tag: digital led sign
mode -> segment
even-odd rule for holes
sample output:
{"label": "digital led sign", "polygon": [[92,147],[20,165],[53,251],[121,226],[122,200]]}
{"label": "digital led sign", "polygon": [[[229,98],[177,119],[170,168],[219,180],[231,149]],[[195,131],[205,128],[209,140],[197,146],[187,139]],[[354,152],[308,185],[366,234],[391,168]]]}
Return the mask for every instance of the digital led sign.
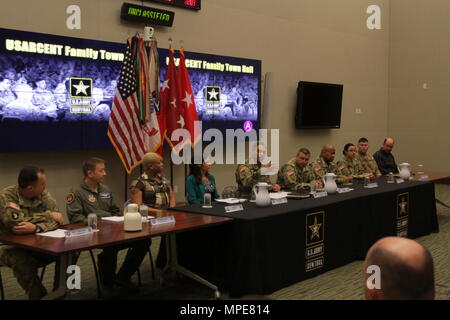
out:
{"label": "digital led sign", "polygon": [[121,11],[121,18],[125,20],[129,20],[133,21],[159,25],[171,27],[173,25],[174,17],[175,13],[170,11],[141,6],[128,3],[123,3]]}
{"label": "digital led sign", "polygon": [[169,5],[176,6],[189,9],[200,10],[201,8],[201,0],[145,0],[164,4]]}

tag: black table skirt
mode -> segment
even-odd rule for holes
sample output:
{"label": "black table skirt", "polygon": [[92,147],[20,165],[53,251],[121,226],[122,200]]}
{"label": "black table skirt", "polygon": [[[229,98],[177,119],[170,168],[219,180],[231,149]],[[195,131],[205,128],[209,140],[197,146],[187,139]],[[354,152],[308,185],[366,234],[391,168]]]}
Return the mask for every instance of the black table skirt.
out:
{"label": "black table skirt", "polygon": [[[232,297],[236,297],[248,294],[267,294],[357,260],[363,260],[367,251],[374,242],[382,237],[400,235],[415,238],[438,231],[438,226],[433,183],[409,181],[401,184],[386,184],[383,180],[379,180],[380,188],[366,189],[359,185],[352,186],[355,190],[349,193],[332,195],[324,198],[300,200],[291,200],[287,203],[261,209],[256,207],[254,203],[244,203],[244,212],[228,214],[224,213],[224,204],[215,204],[213,209],[204,209],[199,205],[178,207],[174,210],[232,217],[236,219],[228,225],[178,234],[177,239],[179,260],[180,264],[227,289]],[[314,224],[318,227],[318,233],[313,235]],[[406,203],[402,211],[401,203]]]}

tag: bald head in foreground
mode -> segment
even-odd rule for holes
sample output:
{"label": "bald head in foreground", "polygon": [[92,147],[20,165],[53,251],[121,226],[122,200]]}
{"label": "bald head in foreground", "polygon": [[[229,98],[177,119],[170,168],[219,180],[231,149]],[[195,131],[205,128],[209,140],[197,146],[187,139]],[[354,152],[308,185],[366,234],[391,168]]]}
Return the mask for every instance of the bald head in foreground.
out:
{"label": "bald head in foreground", "polygon": [[[412,240],[398,237],[387,237],[377,241],[369,250],[365,259],[364,268],[365,279],[364,283],[365,291],[365,298],[368,300],[430,300],[434,299],[435,292],[434,285],[434,268],[432,256],[428,250],[420,244]],[[373,286],[372,276],[374,271],[367,273],[369,266],[378,266],[380,271],[380,282],[378,288]]]}

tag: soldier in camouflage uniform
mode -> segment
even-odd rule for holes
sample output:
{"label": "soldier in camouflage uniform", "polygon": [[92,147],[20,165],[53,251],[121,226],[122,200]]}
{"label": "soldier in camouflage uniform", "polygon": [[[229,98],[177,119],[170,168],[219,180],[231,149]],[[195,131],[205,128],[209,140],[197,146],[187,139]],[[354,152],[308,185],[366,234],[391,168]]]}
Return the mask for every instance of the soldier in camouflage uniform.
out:
{"label": "soldier in camouflage uniform", "polygon": [[315,180],[315,176],[312,169],[308,164],[311,155],[309,150],[305,148],[300,148],[295,158],[293,158],[280,168],[278,172],[277,180],[277,184],[279,184],[282,189],[296,191],[300,189],[315,187],[321,187],[322,184],[317,180]]}
{"label": "soldier in camouflage uniform", "polygon": [[311,166],[315,175],[315,179],[320,180],[323,178],[326,173],[333,173],[337,175],[336,182],[344,183],[352,180],[351,177],[341,175],[336,164],[333,161],[335,157],[335,148],[330,144],[326,144],[328,145],[324,145],[321,151],[321,155],[311,164]]}
{"label": "soldier in camouflage uniform", "polygon": [[[131,201],[139,205],[146,204],[149,208],[149,213],[156,213],[175,206],[175,197],[171,188],[168,182],[162,175],[163,161],[159,155],[155,153],[150,152],[144,155],[142,162],[144,173],[137,179],[132,182],[130,187],[131,197]],[[158,268],[163,269],[166,264],[167,258],[166,259],[165,237],[162,237],[156,264]]]}
{"label": "soldier in camouflage uniform", "polygon": [[17,97],[17,99],[7,104],[3,109],[3,119],[17,119],[21,121],[41,121],[44,115],[39,108],[32,103],[33,92],[31,87],[26,84],[17,84],[13,90]]}
{"label": "soldier in camouflage uniform", "polygon": [[43,118],[48,120],[52,120],[56,119],[57,115],[56,111],[57,109],[55,97],[51,91],[47,89],[47,82],[43,77],[39,77],[36,82],[36,87],[33,91],[32,103],[36,106],[40,108],[40,109],[43,114]]}
{"label": "soldier in camouflage uniform", "polygon": [[338,168],[340,174],[344,176],[350,176],[355,179],[360,179],[368,176],[359,160],[356,159],[356,148],[351,142],[345,145],[343,152],[344,156],[337,164]]}
{"label": "soldier in camouflage uniform", "polygon": [[253,164],[252,165],[248,159],[244,164],[239,165],[235,173],[236,181],[238,185],[238,190],[241,197],[245,197],[250,198],[253,186],[259,182],[267,182],[270,186],[270,191],[278,192],[282,188],[277,184],[272,184],[269,175],[262,174],[262,169],[266,167],[270,167],[271,163],[265,166],[262,165],[260,161],[265,158],[266,151],[266,147],[260,143],[257,147],[256,145],[252,156],[256,163]]}
{"label": "soldier in camouflage uniform", "polygon": [[[84,162],[83,167],[84,178],[80,185],[72,188],[66,198],[66,208],[70,223],[87,223],[87,216],[91,213],[95,213],[98,217],[119,216],[123,214],[115,202],[111,191],[106,185],[102,183],[106,175],[105,166],[105,160],[98,158],[91,158]],[[139,292],[138,287],[131,282],[131,276],[136,273],[151,244],[151,239],[145,239],[125,244],[105,247],[98,256],[98,261],[99,273],[103,291],[106,297],[111,298],[115,297],[118,293],[118,286],[132,293]],[[117,258],[118,251],[130,248],[122,265],[116,276]]]}
{"label": "soldier in camouflage uniform", "polygon": [[363,167],[365,172],[370,173],[369,177],[373,178],[373,177],[377,178],[381,176],[381,173],[375,160],[372,155],[371,156],[368,152],[369,145],[368,147],[368,139],[364,138],[360,138],[358,141],[358,152],[356,156],[356,157],[361,163]]}
{"label": "soldier in camouflage uniform", "polygon": [[[20,172],[18,181],[20,185],[7,187],[0,192],[0,234],[30,234],[49,231],[57,229],[59,225],[64,223],[63,216],[58,211],[56,202],[50,194],[45,190],[46,186],[45,175],[43,170],[35,167],[25,167]],[[30,299],[39,299],[46,295],[46,289],[41,283],[37,273],[37,269],[55,261],[53,256],[47,255],[9,245],[0,247],[0,265],[6,266],[12,268],[15,276],[21,286],[25,291]],[[57,279],[58,269],[55,273],[55,287],[58,286]]]}
{"label": "soldier in camouflage uniform", "polygon": [[15,100],[16,100],[16,96],[14,94],[11,90],[11,82],[9,79],[5,78],[2,76],[0,76],[0,121],[3,116],[3,110],[6,105]]}

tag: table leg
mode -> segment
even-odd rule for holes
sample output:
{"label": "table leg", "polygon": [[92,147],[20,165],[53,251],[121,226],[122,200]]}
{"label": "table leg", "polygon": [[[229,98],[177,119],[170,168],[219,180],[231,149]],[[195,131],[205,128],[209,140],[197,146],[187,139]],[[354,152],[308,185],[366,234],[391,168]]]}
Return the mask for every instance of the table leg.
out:
{"label": "table leg", "polygon": [[442,201],[436,198],[435,200],[437,200],[435,201],[445,207],[450,209],[450,206],[445,203]]}
{"label": "table leg", "polygon": [[220,293],[217,286],[213,284],[196,274],[183,267],[178,264],[177,254],[176,237],[176,233],[172,233],[166,236],[166,249],[168,262],[164,270],[163,274],[169,269],[180,273],[214,290],[215,298],[218,299],[220,298]]}
{"label": "table leg", "polygon": [[66,293],[66,289],[67,287],[66,283],[67,273],[66,275],[67,269],[69,264],[70,254],[65,254],[67,255],[60,255],[56,263],[60,264],[59,265],[59,274],[54,276],[58,276],[59,279],[58,284],[58,288],[52,292],[47,294],[42,300],[53,300],[61,297]]}

